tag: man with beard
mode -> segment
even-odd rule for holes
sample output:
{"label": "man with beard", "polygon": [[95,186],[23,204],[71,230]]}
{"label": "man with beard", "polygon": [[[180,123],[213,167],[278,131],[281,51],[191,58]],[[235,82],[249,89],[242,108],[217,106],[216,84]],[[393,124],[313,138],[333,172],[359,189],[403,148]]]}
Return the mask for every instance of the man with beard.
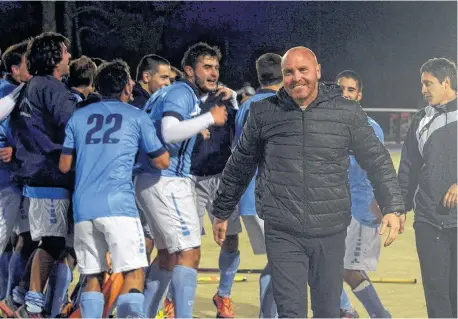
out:
{"label": "man with beard", "polygon": [[390,226],[390,233],[384,245],[390,245],[396,238],[399,231],[403,229],[403,218],[404,206],[391,157],[370,126],[366,115],[357,102],[342,98],[342,90],[336,85],[319,84],[321,76],[320,66],[314,53],[306,47],[296,47],[288,51],[282,58],[283,87],[276,95],[252,104],[240,139],[223,172],[222,180],[215,199],[213,213],[215,217],[213,231],[216,242],[221,246],[226,236],[227,222],[258,167],[256,182],[256,212],[265,222],[265,238],[268,261],[271,268],[273,293],[280,318],[307,318],[307,286],[310,285],[313,317],[337,318],[340,314],[339,306],[343,280],[343,264],[346,230],[351,218],[348,182],[349,155],[351,150],[362,167],[367,171],[384,216],[381,231],[382,235]]}
{"label": "man with beard", "polygon": [[[139,206],[144,212],[153,233],[158,251],[158,257],[150,267],[145,287],[145,312],[148,317],[154,317],[167,287],[170,281],[175,291],[174,300],[176,316],[182,318],[191,318],[197,283],[197,270],[200,260],[201,228],[197,212],[194,186],[191,177],[191,155],[197,134],[213,125],[225,125],[227,114],[225,106],[216,106],[207,113],[200,115],[200,97],[205,93],[216,90],[219,76],[219,63],[221,56],[219,49],[204,43],[198,43],[187,49],[181,64],[187,78],[162,89],[152,96],[145,106],[145,110],[155,122],[159,136],[170,152],[171,162],[168,169],[160,171],[150,166],[144,153],[140,153],[139,161],[142,166],[135,182],[136,194]],[[221,88],[219,94],[224,94],[227,100],[232,96],[232,90]]]}

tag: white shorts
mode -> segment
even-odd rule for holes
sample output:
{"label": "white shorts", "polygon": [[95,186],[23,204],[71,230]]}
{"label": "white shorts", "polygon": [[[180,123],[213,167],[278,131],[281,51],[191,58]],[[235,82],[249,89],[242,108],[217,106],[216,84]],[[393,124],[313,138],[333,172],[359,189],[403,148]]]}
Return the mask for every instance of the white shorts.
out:
{"label": "white shorts", "polygon": [[352,218],[351,223],[347,228],[346,247],[344,262],[344,268],[351,270],[372,271],[376,271],[376,270],[381,248],[381,238],[378,227],[370,227],[360,224],[356,219]]}
{"label": "white shorts", "polygon": [[[212,223],[214,218],[212,214],[213,206],[213,202],[216,196],[216,193],[220,183],[221,179],[221,174],[217,174],[217,175],[201,177],[202,176],[193,176],[193,178],[197,199],[197,210],[201,227],[203,230],[203,222],[206,210],[210,219]],[[235,235],[242,232],[241,222],[239,217],[238,210],[234,212],[228,220],[227,235]]]}
{"label": "white shorts", "polygon": [[116,216],[105,217],[97,218],[91,221],[83,221],[75,224],[75,230],[74,247],[80,274],[96,274],[107,271],[108,267],[106,257],[107,252],[110,253],[112,268],[115,273],[138,269],[148,265],[145,250],[145,242],[140,220],[138,217]]}
{"label": "white shorts", "polygon": [[192,180],[190,178],[176,177],[155,177],[149,174],[139,174],[135,180],[135,189],[137,204],[143,211],[153,234],[155,243],[158,249],[167,249],[169,253],[173,253],[190,249],[200,247],[201,243],[201,229],[198,215],[196,209],[196,198]]}
{"label": "white shorts", "polygon": [[20,218],[19,214],[21,203],[21,198],[22,196],[20,192],[12,187],[7,187],[0,190],[0,254],[2,254],[11,238],[16,221]]}
{"label": "white shorts", "polygon": [[241,216],[250,241],[251,246],[254,254],[257,255],[266,254],[265,240],[264,225],[264,221],[256,215]]}
{"label": "white shorts", "polygon": [[70,199],[56,199],[34,198],[29,198],[29,200],[24,202],[24,209],[28,212],[31,236],[33,241],[39,241],[43,237],[49,236],[60,237],[67,237],[68,227],[68,220],[67,215],[70,203]]}

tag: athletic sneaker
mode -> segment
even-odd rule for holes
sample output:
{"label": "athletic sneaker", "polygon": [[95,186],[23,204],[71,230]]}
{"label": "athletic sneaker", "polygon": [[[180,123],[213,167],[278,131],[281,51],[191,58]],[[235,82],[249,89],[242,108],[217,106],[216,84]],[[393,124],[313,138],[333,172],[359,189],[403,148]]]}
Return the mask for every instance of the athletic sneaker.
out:
{"label": "athletic sneaker", "polygon": [[14,312],[18,309],[12,299],[12,297],[11,295],[0,301],[0,316],[4,318],[10,318],[14,317]]}
{"label": "athletic sneaker", "polygon": [[340,309],[340,318],[359,318],[359,315],[356,310],[353,309],[353,310]]}
{"label": "athletic sneaker", "polygon": [[44,316],[40,313],[32,313],[27,311],[25,305],[22,305],[15,311],[14,316],[16,318],[44,318]]}
{"label": "athletic sneaker", "polygon": [[232,310],[232,302],[230,298],[228,297],[222,297],[217,294],[215,294],[213,298],[213,302],[215,306],[217,309],[216,317],[219,318],[233,318],[235,317]]}
{"label": "athletic sneaker", "polygon": [[163,310],[165,319],[166,318],[175,318],[175,313],[173,301],[168,299],[169,298],[165,298],[164,303],[164,308]]}

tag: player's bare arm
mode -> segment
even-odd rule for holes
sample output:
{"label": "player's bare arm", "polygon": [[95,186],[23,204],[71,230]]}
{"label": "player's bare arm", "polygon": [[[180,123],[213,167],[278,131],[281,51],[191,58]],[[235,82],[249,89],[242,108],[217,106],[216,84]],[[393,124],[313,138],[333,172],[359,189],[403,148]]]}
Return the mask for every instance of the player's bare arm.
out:
{"label": "player's bare arm", "polygon": [[68,155],[62,154],[60,157],[59,164],[59,168],[62,173],[67,173],[70,171],[73,159],[73,157],[72,155]]}

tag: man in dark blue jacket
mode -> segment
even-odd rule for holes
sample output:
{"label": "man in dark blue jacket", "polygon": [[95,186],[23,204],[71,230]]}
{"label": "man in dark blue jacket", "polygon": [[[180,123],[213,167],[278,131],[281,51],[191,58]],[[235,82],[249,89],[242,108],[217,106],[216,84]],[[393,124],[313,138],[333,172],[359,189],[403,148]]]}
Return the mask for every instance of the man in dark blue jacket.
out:
{"label": "man in dark blue jacket", "polygon": [[[10,121],[13,138],[16,144],[16,152],[13,160],[15,165],[12,175],[13,180],[23,185],[23,194],[26,198],[25,203],[25,209],[29,215],[31,237],[35,241],[41,241],[33,259],[31,273],[29,290],[25,296],[25,307],[26,315],[39,316],[43,309],[44,303],[43,290],[54,262],[65,249],[68,226],[67,214],[70,206],[70,196],[73,185],[73,178],[60,172],[58,168],[59,159],[65,135],[65,127],[68,120],[75,109],[77,101],[75,97],[61,81],[62,77],[69,73],[69,61],[71,56],[67,49],[70,41],[58,33],[43,33],[33,39],[28,48],[27,54],[28,70],[33,77],[22,90],[15,107],[10,115]],[[65,277],[69,270],[65,269]]]}

